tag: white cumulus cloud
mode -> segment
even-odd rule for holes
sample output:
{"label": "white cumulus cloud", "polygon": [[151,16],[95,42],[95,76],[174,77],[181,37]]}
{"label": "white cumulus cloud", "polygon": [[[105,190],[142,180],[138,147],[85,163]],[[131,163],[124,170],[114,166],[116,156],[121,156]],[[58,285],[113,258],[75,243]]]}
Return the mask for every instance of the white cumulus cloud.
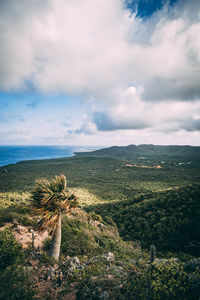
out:
{"label": "white cumulus cloud", "polygon": [[158,11],[144,21],[126,9],[122,0],[46,0],[42,1],[36,0],[22,1],[12,0],[1,0],[0,5],[0,90],[5,91],[28,89],[30,84],[40,91],[49,93],[54,92],[63,92],[69,95],[76,94],[95,103],[101,103],[101,109],[93,109],[84,117],[82,126],[72,131],[77,134],[94,134],[98,131],[129,130],[136,130],[151,129],[155,131],[176,131],[181,129],[191,131],[199,131],[200,77],[200,2],[195,0],[185,1],[177,1],[171,9],[166,5],[162,10]]}

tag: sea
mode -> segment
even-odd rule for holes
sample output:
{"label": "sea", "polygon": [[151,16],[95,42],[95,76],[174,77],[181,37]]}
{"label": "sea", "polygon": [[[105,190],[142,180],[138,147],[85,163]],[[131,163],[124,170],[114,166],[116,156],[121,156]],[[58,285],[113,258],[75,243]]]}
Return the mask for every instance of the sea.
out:
{"label": "sea", "polygon": [[97,147],[79,146],[0,146],[0,167],[5,166],[9,164],[14,164],[18,162],[28,160],[49,159],[61,158],[66,157],[70,157],[74,155],[74,152],[76,152],[91,151],[97,149]]}

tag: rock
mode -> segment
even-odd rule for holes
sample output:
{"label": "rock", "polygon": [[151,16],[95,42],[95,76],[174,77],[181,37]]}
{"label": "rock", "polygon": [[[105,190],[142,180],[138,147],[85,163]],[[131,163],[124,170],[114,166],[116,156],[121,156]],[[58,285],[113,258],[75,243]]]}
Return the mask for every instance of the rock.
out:
{"label": "rock", "polygon": [[110,252],[108,252],[108,253],[101,256],[95,256],[89,259],[88,263],[87,264],[97,263],[98,262],[107,260],[105,261],[109,262],[114,262],[115,260],[115,258],[114,253]]}
{"label": "rock", "polygon": [[74,256],[76,257],[73,257],[73,262],[77,264],[78,265],[80,265],[80,261],[78,257]]}
{"label": "rock", "polygon": [[115,261],[115,258],[114,253],[110,252],[108,252],[106,256],[107,261],[111,262]]}
{"label": "rock", "polygon": [[27,233],[27,228],[26,227],[21,225],[17,225],[16,229],[18,233],[22,234]]}
{"label": "rock", "polygon": [[68,266],[71,268],[69,269],[74,269],[80,266],[80,262],[79,258],[75,256],[76,257],[72,257],[72,258],[68,260]]}
{"label": "rock", "polygon": [[50,281],[55,275],[55,269],[52,267],[50,267],[47,272],[46,279],[47,277],[47,281]]}

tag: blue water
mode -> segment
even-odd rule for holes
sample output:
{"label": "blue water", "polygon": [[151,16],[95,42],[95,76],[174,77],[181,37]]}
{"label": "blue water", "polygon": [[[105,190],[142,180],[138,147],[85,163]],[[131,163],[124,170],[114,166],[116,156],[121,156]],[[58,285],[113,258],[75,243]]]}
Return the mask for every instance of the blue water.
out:
{"label": "blue water", "polygon": [[73,156],[74,152],[78,152],[92,150],[90,146],[89,150],[88,147],[84,146],[0,146],[0,166],[3,166],[16,163],[20,161],[29,160],[46,159],[57,158],[68,157]]}

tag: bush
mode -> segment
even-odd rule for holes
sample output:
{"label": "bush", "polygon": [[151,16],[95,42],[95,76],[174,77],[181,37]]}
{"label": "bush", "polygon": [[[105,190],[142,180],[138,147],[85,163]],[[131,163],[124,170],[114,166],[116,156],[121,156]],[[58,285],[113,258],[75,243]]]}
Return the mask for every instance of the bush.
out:
{"label": "bush", "polygon": [[10,229],[7,228],[1,232],[0,233],[0,269],[4,269],[8,266],[12,265],[17,262],[19,262],[22,260],[23,256],[22,247],[17,242],[14,238],[10,230]]}
{"label": "bush", "polygon": [[89,232],[90,231],[86,232],[87,228],[85,223],[83,223],[78,220],[74,220],[66,217],[67,218],[63,218],[62,223],[62,235],[61,250],[62,254],[74,256],[75,255],[89,255],[87,256],[93,255],[95,246],[94,238],[89,234]]}
{"label": "bush", "polygon": [[20,299],[26,300],[30,300],[34,294],[34,293],[27,275],[22,266],[18,266],[14,265],[8,267],[0,272],[0,300],[22,300]]}
{"label": "bush", "polygon": [[148,266],[136,268],[129,274],[128,280],[124,288],[124,292],[125,296],[129,299],[150,299],[155,300],[166,299],[172,299],[177,300],[188,299],[198,300],[199,291],[199,278],[197,270],[192,274],[189,274],[185,272],[182,264],[173,260],[164,260],[159,262],[155,262]]}
{"label": "bush", "polygon": [[24,270],[23,266],[20,265],[23,261],[24,256],[22,251],[22,247],[17,242],[14,238],[12,234],[10,229],[6,228],[0,234],[0,300],[6,300],[4,299],[13,300],[18,300],[22,299],[27,300],[32,299],[33,293],[27,274]]}
{"label": "bush", "polygon": [[151,284],[152,298],[156,300],[163,299],[184,299],[185,296],[188,291],[189,287],[187,277],[187,273],[183,271],[183,266],[179,264],[179,263],[172,260],[167,260],[166,262],[160,263],[153,263],[148,272],[148,277],[150,280]]}

